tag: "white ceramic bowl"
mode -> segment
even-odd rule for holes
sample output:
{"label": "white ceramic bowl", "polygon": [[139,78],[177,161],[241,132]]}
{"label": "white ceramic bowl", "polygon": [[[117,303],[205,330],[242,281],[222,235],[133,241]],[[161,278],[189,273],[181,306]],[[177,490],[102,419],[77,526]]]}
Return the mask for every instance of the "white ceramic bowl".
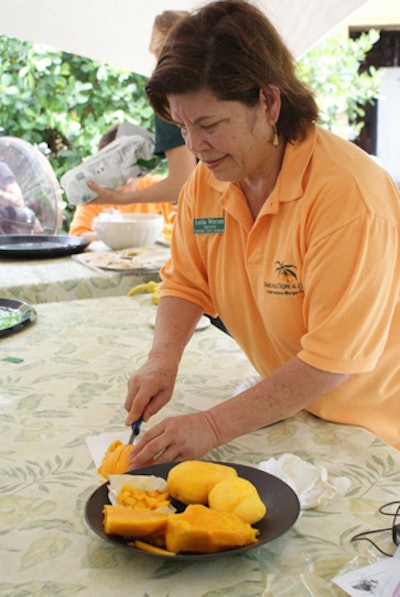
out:
{"label": "white ceramic bowl", "polygon": [[150,246],[154,244],[161,235],[164,224],[164,220],[163,215],[142,213],[122,214],[108,213],[102,213],[94,220],[93,227],[94,230],[102,241],[113,250],[119,250],[133,247]]}

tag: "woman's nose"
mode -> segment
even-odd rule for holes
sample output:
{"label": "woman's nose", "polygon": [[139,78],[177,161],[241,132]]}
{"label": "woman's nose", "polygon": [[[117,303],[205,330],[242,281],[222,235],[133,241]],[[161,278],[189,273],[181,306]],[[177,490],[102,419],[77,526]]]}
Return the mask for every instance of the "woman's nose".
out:
{"label": "woman's nose", "polygon": [[188,148],[192,153],[197,154],[202,153],[200,152],[205,149],[206,143],[201,132],[190,131],[186,131],[184,138],[186,144]]}

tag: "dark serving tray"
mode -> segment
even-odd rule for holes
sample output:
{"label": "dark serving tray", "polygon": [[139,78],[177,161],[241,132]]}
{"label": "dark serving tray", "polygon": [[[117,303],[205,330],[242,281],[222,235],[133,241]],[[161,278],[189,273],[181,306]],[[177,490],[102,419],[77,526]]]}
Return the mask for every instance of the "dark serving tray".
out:
{"label": "dark serving tray", "polygon": [[4,235],[0,237],[0,258],[25,259],[51,258],[65,256],[81,252],[87,247],[89,243],[86,239],[79,237],[51,235]]}

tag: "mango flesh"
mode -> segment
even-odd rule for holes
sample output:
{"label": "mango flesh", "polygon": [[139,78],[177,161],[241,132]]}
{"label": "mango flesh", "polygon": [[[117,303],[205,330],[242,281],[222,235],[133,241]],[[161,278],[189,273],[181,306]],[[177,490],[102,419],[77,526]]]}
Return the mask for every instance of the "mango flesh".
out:
{"label": "mango flesh", "polygon": [[141,538],[156,534],[163,534],[167,523],[168,515],[154,511],[146,510],[132,510],[124,506],[118,505],[105,505],[103,509],[104,519],[104,529],[106,534],[127,537]]}
{"label": "mango flesh", "polygon": [[201,504],[206,505],[208,502],[208,495],[211,489],[221,480],[228,477],[237,477],[237,473],[235,469],[229,466],[211,462],[199,461],[184,461],[174,466],[169,472],[167,478],[168,489],[171,496],[177,499],[184,504]]}
{"label": "mango flesh", "polygon": [[226,478],[215,485],[211,490],[208,496],[208,503],[210,508],[218,511],[233,512],[248,523],[253,524],[261,520],[266,515],[266,507],[260,498],[256,488],[249,480],[240,477],[235,478]]}
{"label": "mango flesh", "polygon": [[103,458],[103,460],[97,472],[107,480],[111,474],[119,474],[127,472],[129,469],[129,456],[134,446],[130,444],[123,444],[119,439],[110,444]]}
{"label": "mango flesh", "polygon": [[183,552],[214,553],[240,547],[257,542],[258,531],[234,513],[230,512],[218,512],[200,504],[189,505],[182,514],[173,514],[168,517],[165,540],[167,550],[174,553]]}

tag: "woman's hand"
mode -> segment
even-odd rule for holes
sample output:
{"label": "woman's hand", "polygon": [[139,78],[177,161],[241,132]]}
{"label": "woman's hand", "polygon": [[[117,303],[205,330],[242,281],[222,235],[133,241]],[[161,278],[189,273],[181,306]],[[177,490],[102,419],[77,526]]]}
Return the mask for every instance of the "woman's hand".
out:
{"label": "woman's hand", "polygon": [[174,361],[163,358],[152,357],[128,380],[128,392],[125,404],[125,409],[129,412],[126,421],[126,425],[130,425],[142,415],[145,422],[153,415],[159,411],[171,398],[177,373],[177,365]]}
{"label": "woman's hand", "polygon": [[[177,376],[179,364],[185,347],[190,338],[203,311],[199,305],[180,298],[172,297],[161,297],[157,311],[156,323],[153,336],[153,342],[147,361],[128,381],[128,394],[124,405],[128,413],[126,424],[130,425],[142,416],[144,421],[148,421],[150,417],[159,411],[171,398]],[[216,434],[213,430],[213,419],[210,413],[207,411],[198,415],[189,415],[167,419],[146,433],[134,452],[132,466],[142,466],[156,456],[158,462],[165,462],[178,458],[182,459],[199,454],[203,454],[216,445]]]}
{"label": "woman's hand", "polygon": [[200,413],[169,417],[146,432],[132,451],[129,460],[130,469],[142,467],[151,462],[160,463],[178,461],[189,459],[198,459],[218,445],[212,421],[206,410]]}

